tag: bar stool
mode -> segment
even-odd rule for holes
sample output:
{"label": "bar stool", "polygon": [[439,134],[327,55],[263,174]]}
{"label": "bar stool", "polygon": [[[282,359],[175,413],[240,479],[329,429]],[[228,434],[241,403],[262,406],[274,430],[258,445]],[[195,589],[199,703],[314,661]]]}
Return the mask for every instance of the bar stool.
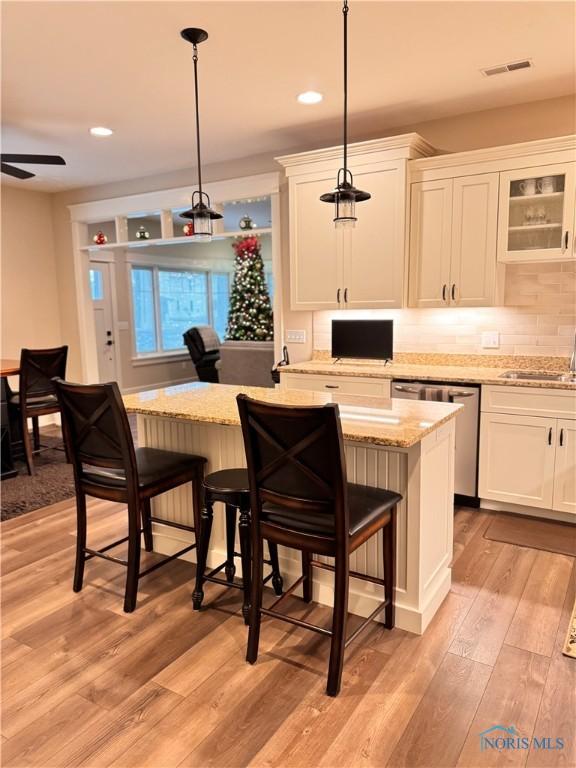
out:
{"label": "bar stool", "polygon": [[[273,617],[332,638],[326,692],[335,697],[340,690],[345,647],[383,610],[385,628],[394,628],[395,553],[396,508],[403,496],[393,491],[347,482],[345,454],[338,405],[292,407],[258,402],[240,393],[237,398],[243,433],[251,490],[253,567],[247,661],[253,665],[258,658],[261,615]],[[312,568],[322,568],[334,572],[334,604],[331,630],[306,622],[275,609],[285,598],[301,585],[306,603],[312,598]],[[262,539],[300,550],[302,554],[303,574],[268,608],[262,607]],[[346,638],[349,580],[350,576],[384,587],[384,599],[360,625]],[[381,530],[383,579],[349,570],[349,556]],[[315,559],[317,555],[334,558],[334,565]]]}
{"label": "bar stool", "polygon": [[[125,566],[127,570],[124,604],[124,611],[130,613],[135,609],[139,582],[141,578],[195,548],[194,543],[140,571],[141,533],[147,551],[153,551],[152,523],[157,522],[198,534],[199,524],[202,482],[206,457],[145,447],[135,449],[127,415],[118,386],[115,382],[95,385],[78,385],[54,379],[60,409],[67,452],[73,467],[76,493],[77,523],[76,561],[73,588],[76,593],[82,589],[85,563],[95,556]],[[110,543],[98,550],[86,546],[87,528],[86,495],[97,498],[127,504],[128,536]],[[194,521],[194,526],[160,520],[151,514],[151,498],[187,483],[191,483]],[[109,550],[128,541],[128,559],[122,559],[108,554]]]}
{"label": "bar stool", "polygon": [[[203,482],[205,505],[201,515],[200,530],[197,552],[197,565],[196,582],[192,597],[194,610],[200,610],[204,596],[203,585],[206,581],[244,590],[242,611],[245,623],[249,623],[251,584],[251,534],[250,493],[247,469],[228,469],[215,472],[206,476]],[[215,502],[225,503],[226,527],[227,559],[208,573],[205,572],[213,519],[213,506]],[[263,580],[263,585],[271,580],[275,593],[281,596],[283,588],[283,582],[279,569],[277,544],[269,542],[269,559],[263,562],[271,566],[271,572]],[[234,583],[235,569],[234,557],[240,557],[242,565],[242,584]],[[240,512],[239,525],[240,554],[235,551],[236,510]],[[226,576],[225,580],[216,576],[223,569]]]}

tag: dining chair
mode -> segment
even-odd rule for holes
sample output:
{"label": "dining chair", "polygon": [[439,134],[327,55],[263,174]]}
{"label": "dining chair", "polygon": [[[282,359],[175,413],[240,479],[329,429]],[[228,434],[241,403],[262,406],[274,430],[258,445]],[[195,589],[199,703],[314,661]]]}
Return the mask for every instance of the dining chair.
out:
{"label": "dining chair", "polygon": [[[402,497],[396,492],[347,482],[343,437],[337,405],[295,407],[262,403],[241,394],[237,398],[245,446],[251,497],[252,525],[252,591],[247,661],[253,664],[257,659],[262,615],[280,619],[332,638],[326,693],[335,697],[340,690],[345,647],[381,612],[385,611],[385,627],[394,628],[395,549],[396,508]],[[334,572],[334,607],[331,629],[321,627],[275,610],[285,598],[301,585],[304,600],[309,603],[313,595],[313,571],[315,567]],[[262,606],[263,539],[301,551],[302,575],[268,609]],[[350,576],[384,586],[384,601],[346,638],[347,608]],[[378,531],[382,531],[383,579],[349,570],[349,556]],[[334,559],[334,565],[315,559],[317,555]]]}
{"label": "dining chair", "polygon": [[[82,590],[85,562],[94,557],[100,557],[127,567],[124,606],[124,612],[132,612],[136,605],[139,579],[196,547],[196,542],[140,572],[141,533],[143,534],[146,551],[153,551],[152,523],[155,522],[195,533],[201,529],[199,525],[205,457],[146,447],[135,448],[126,412],[117,383],[82,385],[54,380],[61,409],[65,442],[74,472],[77,513],[77,543],[73,588],[76,593]],[[128,535],[97,550],[86,546],[87,526],[86,495],[101,499],[127,504]],[[191,481],[194,526],[162,520],[151,515],[151,498]],[[128,541],[127,560],[106,554],[109,550]]]}
{"label": "dining chair", "polygon": [[[64,345],[60,347],[34,350],[25,348],[21,350],[19,381],[19,392],[11,393],[9,403],[10,407],[17,408],[18,412],[24,455],[29,475],[35,475],[34,453],[38,453],[42,448],[40,441],[39,416],[58,413],[60,409],[53,381],[54,377],[65,378],[68,346]],[[28,428],[28,419],[32,420],[32,442]]]}

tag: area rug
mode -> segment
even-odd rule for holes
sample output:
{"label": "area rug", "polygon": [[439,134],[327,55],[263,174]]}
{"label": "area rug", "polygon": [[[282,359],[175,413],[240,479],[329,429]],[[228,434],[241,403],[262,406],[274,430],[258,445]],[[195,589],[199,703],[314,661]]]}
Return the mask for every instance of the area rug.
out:
{"label": "area rug", "polygon": [[[50,448],[35,456],[36,475],[29,477],[24,461],[15,461],[15,467],[19,473],[16,477],[3,480],[0,485],[1,507],[0,517],[2,521],[14,518],[36,509],[73,498],[75,494],[72,466],[67,464],[64,451],[54,449],[55,446],[63,446],[59,427],[48,426],[41,429],[41,444]],[[135,447],[138,447],[136,415],[129,414],[129,420]]]}
{"label": "area rug", "polygon": [[515,515],[499,514],[490,524],[484,534],[484,538],[505,543],[548,551],[573,557],[576,557],[576,527],[572,524],[553,521],[542,520],[525,516]]}
{"label": "area rug", "polygon": [[572,658],[576,659],[576,603],[575,603],[572,614],[571,620],[568,631],[565,644],[563,650],[563,654]]}
{"label": "area rug", "polygon": [[36,474],[32,476],[28,475],[26,465],[23,461],[15,461],[15,467],[19,473],[16,477],[3,480],[1,484],[1,521],[16,517],[39,508],[72,498],[75,494],[72,467],[66,463],[65,453],[61,450],[56,450],[53,446],[61,446],[63,440],[59,437],[42,435],[41,444],[50,448],[37,454],[34,459]]}

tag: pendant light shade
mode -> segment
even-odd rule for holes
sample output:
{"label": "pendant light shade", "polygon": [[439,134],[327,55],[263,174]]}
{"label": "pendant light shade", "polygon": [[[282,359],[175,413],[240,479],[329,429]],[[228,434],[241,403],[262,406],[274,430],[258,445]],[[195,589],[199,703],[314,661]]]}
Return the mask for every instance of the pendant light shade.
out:
{"label": "pendant light shade", "polygon": [[343,137],[343,167],[338,170],[336,187],[333,191],[321,195],[320,200],[335,205],[335,213],[334,222],[337,228],[346,227],[354,227],[357,219],[355,212],[356,203],[370,199],[371,195],[367,192],[361,191],[354,186],[353,176],[347,165],[348,150],[347,146],[348,138],[348,117],[347,113],[348,101],[348,60],[347,18],[349,10],[347,0],[344,0],[342,11],[343,15],[344,47],[344,92]]}
{"label": "pendant light shade", "polygon": [[198,93],[198,44],[208,39],[208,33],[202,29],[194,28],[187,28],[181,31],[181,37],[193,45],[193,54],[195,97],[195,103],[197,150],[198,189],[193,192],[190,209],[181,214],[182,218],[191,220],[193,225],[193,233],[191,239],[201,242],[210,242],[213,233],[212,220],[221,219],[222,215],[212,210],[209,195],[202,190],[202,178],[200,140],[199,100]]}

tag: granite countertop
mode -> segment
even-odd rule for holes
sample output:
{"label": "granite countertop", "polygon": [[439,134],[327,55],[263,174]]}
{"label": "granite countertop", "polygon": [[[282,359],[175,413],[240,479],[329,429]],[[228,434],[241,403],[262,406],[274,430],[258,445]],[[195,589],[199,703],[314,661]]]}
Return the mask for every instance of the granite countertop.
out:
{"label": "granite countertop", "polygon": [[[576,384],[572,382],[552,381],[548,380],[504,379],[499,376],[505,372],[521,367],[510,363],[506,368],[460,364],[459,365],[419,363],[393,362],[386,365],[382,363],[371,363],[363,361],[335,362],[331,359],[315,359],[309,361],[288,365],[279,369],[281,373],[310,374],[388,379],[406,379],[457,382],[462,384],[469,383],[559,389],[576,391]],[[557,371],[562,374],[567,371]]]}
{"label": "granite countertop", "polygon": [[237,408],[236,397],[241,392],[257,400],[286,405],[320,405],[333,402],[339,404],[344,438],[351,441],[364,442],[378,445],[408,448],[418,443],[424,437],[452,418],[463,406],[454,404],[340,394],[300,390],[285,390],[277,388],[243,387],[237,386],[195,382],[166,388],[125,395],[123,399],[128,412],[153,416],[225,425],[239,426],[240,422]]}

